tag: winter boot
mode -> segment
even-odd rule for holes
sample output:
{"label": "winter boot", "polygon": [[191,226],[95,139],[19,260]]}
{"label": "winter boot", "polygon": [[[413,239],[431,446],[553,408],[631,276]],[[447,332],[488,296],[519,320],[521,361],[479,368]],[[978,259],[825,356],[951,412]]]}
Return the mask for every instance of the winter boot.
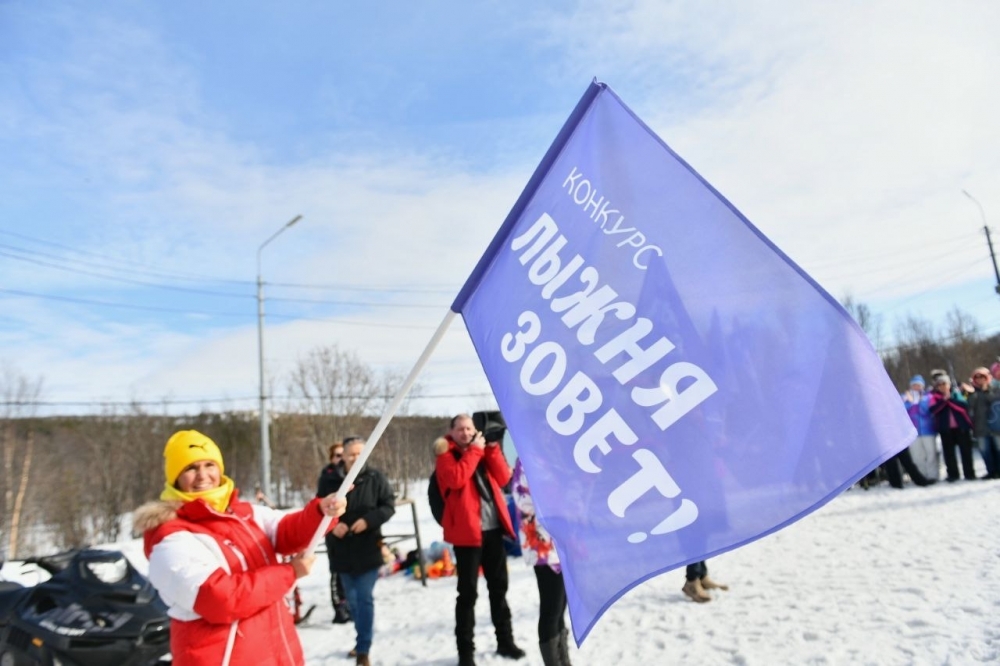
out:
{"label": "winter boot", "polygon": [[539,643],[539,646],[544,666],[562,666],[562,662],[560,658],[559,641],[558,637],[545,642]]}
{"label": "winter boot", "polygon": [[335,606],[333,622],[335,624],[344,624],[352,622],[352,619],[349,608],[345,600]]}
{"label": "winter boot", "polygon": [[367,654],[359,653],[356,658],[356,666],[371,666],[371,663],[369,659]]}
{"label": "winter boot", "polygon": [[473,652],[460,652],[459,657],[458,666],[476,666]]}
{"label": "winter boot", "polygon": [[496,651],[498,655],[511,659],[521,659],[526,655],[525,651],[516,645],[512,638],[513,637],[498,641],[498,646]]}
{"label": "winter boot", "polygon": [[721,589],[719,590],[728,591],[730,586],[715,582],[706,575],[700,579],[701,585],[704,590]]}
{"label": "winter boot", "polygon": [[705,591],[701,584],[701,580],[697,578],[691,581],[687,581],[681,591],[692,600],[699,603],[703,603],[711,601],[711,597]]}
{"label": "winter boot", "polygon": [[350,612],[342,587],[339,574],[333,574],[330,581],[330,589],[332,606],[334,611],[333,624],[345,624],[351,622],[352,618]]}
{"label": "winter boot", "polygon": [[568,631],[564,626],[559,635],[559,659],[560,657],[559,666],[572,666],[569,656],[568,639]]}
{"label": "winter boot", "polygon": [[525,651],[518,647],[514,640],[512,627],[509,609],[507,611],[505,601],[503,612],[492,613],[492,607],[491,612],[494,618],[494,625],[497,642],[497,654],[504,657],[512,659],[521,659],[526,655]]}

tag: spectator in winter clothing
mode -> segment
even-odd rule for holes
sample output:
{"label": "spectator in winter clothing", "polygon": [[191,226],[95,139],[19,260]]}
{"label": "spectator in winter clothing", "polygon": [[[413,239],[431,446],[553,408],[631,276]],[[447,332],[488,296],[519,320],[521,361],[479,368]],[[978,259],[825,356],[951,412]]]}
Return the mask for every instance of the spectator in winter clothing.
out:
{"label": "spectator in winter clothing", "polygon": [[952,391],[950,380],[947,375],[938,375],[929,401],[931,413],[934,417],[941,440],[948,482],[953,482],[959,479],[959,474],[955,451],[957,446],[960,453],[965,479],[972,480],[976,479],[972,457],[972,442],[971,438],[972,422],[969,416],[967,400],[957,391]]}
{"label": "spectator in winter clothing", "polygon": [[[918,439],[881,465],[892,488],[902,489],[904,486],[901,466],[916,486],[927,486],[936,482],[939,474],[936,446],[936,440],[934,420],[930,413],[929,396],[923,393],[924,383],[920,374],[911,379],[909,390],[901,395],[911,420],[918,431]],[[921,465],[916,464],[916,460],[921,460]]]}
{"label": "spectator in winter clothing", "polygon": [[[167,442],[164,451],[165,486],[159,501],[147,503],[135,512],[135,526],[144,532],[144,549],[149,562],[148,576],[168,607],[171,623],[170,647],[174,666],[230,665],[235,666],[303,666],[304,658],[292,617],[283,599],[298,579],[309,573],[315,556],[302,554],[325,516],[340,516],[347,503],[332,496],[314,499],[302,510],[287,514],[239,500],[233,481],[225,476],[222,455],[215,443],[200,432],[191,430],[176,432]],[[294,555],[289,563],[280,562],[278,554]]]}
{"label": "spectator in winter clothing", "polygon": [[445,501],[442,523],[445,541],[453,544],[455,551],[458,595],[456,601],[456,639],[460,666],[474,666],[474,648],[475,604],[477,597],[478,570],[482,567],[489,595],[491,617],[497,638],[497,654],[518,660],[526,654],[514,643],[511,615],[506,599],[508,580],[504,535],[515,538],[509,513],[500,488],[511,479],[511,471],[502,453],[498,442],[486,442],[474,426],[470,416],[462,414],[452,418],[449,434],[435,442],[436,464],[436,477]]}
{"label": "spectator in winter clothing", "polygon": [[908,450],[912,462],[927,481],[936,481],[939,477],[939,461],[936,442],[937,436],[935,421],[930,412],[929,399],[929,394],[925,392],[925,383],[923,377],[919,374],[910,379],[910,389],[901,395],[904,405],[918,434],[917,438]]}
{"label": "spectator in winter clothing", "polygon": [[571,666],[568,647],[568,632],[564,618],[567,605],[566,594],[558,555],[551,537],[537,519],[530,491],[522,463],[518,459],[514,469],[511,488],[519,518],[519,535],[522,548],[522,556],[526,564],[533,567],[539,593],[539,611],[538,628],[539,646],[544,666]]}
{"label": "spectator in winter clothing", "polygon": [[[353,486],[346,496],[347,508],[339,523],[328,536],[327,542],[331,568],[342,578],[357,634],[356,645],[349,656],[354,656],[358,665],[369,666],[369,656],[373,635],[374,609],[373,590],[383,564],[381,527],[395,512],[393,491],[386,477],[376,469],[366,466],[356,477]],[[344,440],[343,468],[345,473],[350,473],[366,444],[361,437],[351,437]]]}
{"label": "spectator in winter clothing", "polygon": [[[344,443],[336,442],[329,447],[329,463],[323,469],[319,477],[316,496],[323,497],[335,492],[340,487],[345,475],[343,464]],[[333,623],[338,624],[351,622],[351,614],[341,577],[334,568],[332,558],[328,558],[330,571],[330,590],[332,607],[334,612]],[[327,554],[332,553],[331,543],[334,538],[331,534],[326,534]]]}
{"label": "spectator in winter clothing", "polygon": [[973,370],[971,381],[975,390],[968,395],[969,410],[973,425],[973,435],[976,439],[986,467],[987,478],[995,479],[1000,477],[1000,454],[996,435],[990,430],[989,417],[994,404],[1000,397],[1000,388],[996,388],[992,385],[990,372],[984,366]]}

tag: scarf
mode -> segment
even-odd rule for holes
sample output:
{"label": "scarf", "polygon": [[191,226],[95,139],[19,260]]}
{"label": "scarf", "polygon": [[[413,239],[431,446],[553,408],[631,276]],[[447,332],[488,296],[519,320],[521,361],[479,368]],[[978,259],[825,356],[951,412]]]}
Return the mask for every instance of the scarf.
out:
{"label": "scarf", "polygon": [[160,500],[172,501],[179,500],[186,503],[199,499],[203,500],[212,508],[220,513],[224,513],[228,507],[232,495],[235,489],[234,482],[229,477],[222,475],[222,481],[218,487],[207,490],[188,493],[182,491],[171,485],[166,484],[160,496]]}

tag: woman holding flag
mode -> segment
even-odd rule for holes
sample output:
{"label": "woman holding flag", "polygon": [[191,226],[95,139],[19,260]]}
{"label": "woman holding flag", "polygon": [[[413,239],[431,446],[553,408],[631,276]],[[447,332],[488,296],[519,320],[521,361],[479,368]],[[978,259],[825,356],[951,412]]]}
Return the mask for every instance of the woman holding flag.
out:
{"label": "woman holding flag", "polygon": [[[175,666],[199,666],[203,664],[289,666],[304,665],[302,649],[284,598],[297,579],[309,573],[316,556],[303,554],[325,516],[335,517],[343,515],[347,502],[332,495],[311,500],[303,510],[285,514],[240,500],[232,479],[225,476],[221,451],[211,439],[195,430],[177,431],[166,443],[164,454],[165,486],[159,500],[145,504],[135,512],[135,529],[144,531],[144,549],[149,561],[148,577],[168,606],[171,619],[171,653]],[[290,563],[282,563],[278,554],[293,555]]]}

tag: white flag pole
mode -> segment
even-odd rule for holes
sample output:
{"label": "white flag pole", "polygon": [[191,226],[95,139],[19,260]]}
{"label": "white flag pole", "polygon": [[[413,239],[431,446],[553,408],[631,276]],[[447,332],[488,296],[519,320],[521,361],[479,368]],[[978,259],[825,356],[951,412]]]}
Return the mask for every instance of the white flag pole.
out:
{"label": "white flag pole", "polygon": [[[336,494],[337,498],[344,498],[384,431],[413,385],[434,350],[441,340],[456,313],[450,309],[439,326],[408,376],[367,440],[364,448],[345,478]],[[332,521],[332,517],[324,516],[306,551],[311,555],[323,537]]]}

